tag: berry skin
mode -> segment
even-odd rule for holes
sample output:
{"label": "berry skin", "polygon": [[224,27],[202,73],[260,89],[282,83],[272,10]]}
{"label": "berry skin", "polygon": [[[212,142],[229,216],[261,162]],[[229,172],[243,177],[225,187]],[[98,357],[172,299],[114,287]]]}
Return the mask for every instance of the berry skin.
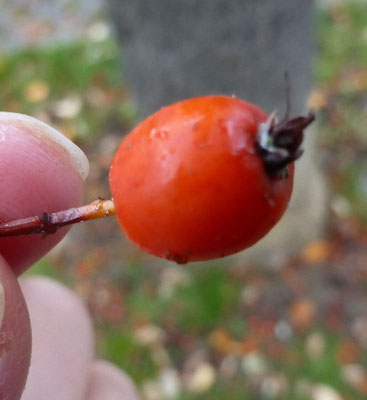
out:
{"label": "berry skin", "polygon": [[[314,119],[312,115],[278,123],[255,105],[236,98],[224,96],[205,96],[182,101],[163,108],[139,124],[123,141],[114,158],[110,173],[110,185],[119,222],[124,232],[137,246],[151,254],[180,263],[218,258],[238,252],[252,245],[268,233],[281,217],[286,209],[292,193],[294,168],[293,161],[300,155],[299,146],[303,129]],[[290,140],[295,131],[297,140]],[[290,126],[294,132],[289,135]]]}

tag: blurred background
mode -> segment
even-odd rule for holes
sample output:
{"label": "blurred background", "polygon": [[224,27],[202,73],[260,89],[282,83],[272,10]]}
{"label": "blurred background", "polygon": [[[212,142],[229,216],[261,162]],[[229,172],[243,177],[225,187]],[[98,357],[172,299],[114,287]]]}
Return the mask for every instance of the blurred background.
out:
{"label": "blurred background", "polygon": [[[318,111],[317,155],[329,186],[325,234],[284,257],[265,257],[254,260],[233,258],[181,267],[143,254],[125,240],[114,219],[92,222],[75,227],[64,241],[48,256],[37,264],[28,274],[44,274],[64,282],[83,298],[93,316],[97,337],[98,354],[123,368],[138,384],[144,400],[201,400],[212,399],[245,400],[266,399],[299,400],[363,400],[367,395],[367,1],[330,1],[317,1],[315,31],[317,48],[312,63],[313,82],[308,99],[308,106]],[[91,172],[86,184],[86,201],[109,196],[108,171],[112,157],[122,138],[136,124],[138,111],[123,74],[128,62],[121,50],[105,4],[100,0],[0,0],[0,110],[30,114],[56,127],[85,151],[91,163]],[[309,223],[300,219],[300,225]]]}

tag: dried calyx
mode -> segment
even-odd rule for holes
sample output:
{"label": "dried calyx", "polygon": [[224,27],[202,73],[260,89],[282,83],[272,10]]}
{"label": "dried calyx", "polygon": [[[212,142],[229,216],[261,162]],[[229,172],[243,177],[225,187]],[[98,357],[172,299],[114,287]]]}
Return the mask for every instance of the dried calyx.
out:
{"label": "dried calyx", "polygon": [[287,165],[299,158],[303,152],[301,146],[304,136],[303,132],[315,119],[315,115],[312,111],[305,117],[298,117],[291,119],[288,118],[288,111],[282,121],[278,122],[275,113],[272,113],[266,122],[260,123],[255,143],[258,154],[262,158],[266,172],[273,177],[282,177],[287,176]]}

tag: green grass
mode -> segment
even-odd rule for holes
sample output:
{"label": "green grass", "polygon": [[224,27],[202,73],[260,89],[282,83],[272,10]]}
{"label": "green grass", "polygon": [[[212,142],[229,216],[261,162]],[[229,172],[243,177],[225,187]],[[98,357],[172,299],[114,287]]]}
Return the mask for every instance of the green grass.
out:
{"label": "green grass", "polygon": [[30,277],[36,275],[40,275],[60,281],[66,283],[65,274],[62,272],[55,269],[53,264],[46,258],[43,258],[33,266],[31,270],[26,271],[22,276],[25,278]]}
{"label": "green grass", "polygon": [[367,15],[367,4],[364,2],[350,2],[347,1],[339,6],[332,7],[330,12],[320,11],[318,21],[318,56],[315,63],[315,67],[316,79],[322,84],[328,84],[346,71],[352,68],[359,68],[367,65],[367,42],[366,37]]}
{"label": "green grass", "polygon": [[148,379],[154,379],[157,374],[157,366],[154,362],[150,349],[138,344],[134,338],[131,330],[127,327],[122,327],[105,326],[99,332],[99,350],[105,358],[122,368],[127,373],[132,376],[137,384],[140,384]]}
{"label": "green grass", "polygon": [[[80,141],[91,141],[100,135],[104,125],[109,121],[116,120],[122,124],[131,123],[134,117],[134,111],[126,96],[126,92],[121,83],[122,71],[121,62],[118,56],[117,46],[113,40],[108,40],[98,43],[93,43],[86,41],[79,41],[51,47],[31,47],[0,56],[0,109],[33,115],[46,114],[54,123],[71,132],[73,140]],[[69,118],[59,118],[54,111],[58,101],[67,98],[77,98],[81,105],[79,111]],[[38,84],[38,91],[47,91],[46,95],[30,95],[29,91],[33,84]],[[106,99],[100,98],[102,94],[106,94]]]}
{"label": "green grass", "polygon": [[338,6],[331,7],[330,12],[321,12],[319,16],[318,33],[319,52],[315,64],[315,75],[318,83],[329,96],[328,109],[321,110],[320,115],[322,122],[321,141],[334,156],[330,161],[332,172],[339,176],[336,190],[349,204],[351,214],[367,221],[366,182],[367,170],[366,152],[367,144],[367,114],[364,106],[367,92],[367,2],[345,2]]}

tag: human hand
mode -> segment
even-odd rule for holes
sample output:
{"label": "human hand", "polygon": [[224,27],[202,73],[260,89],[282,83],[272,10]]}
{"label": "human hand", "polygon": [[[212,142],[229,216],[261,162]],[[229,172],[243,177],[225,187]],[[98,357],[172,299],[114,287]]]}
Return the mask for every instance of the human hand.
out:
{"label": "human hand", "polygon": [[[23,400],[137,400],[138,395],[131,381],[119,370],[107,362],[94,360],[94,342],[90,318],[80,300],[69,290],[58,283],[45,278],[33,278],[25,280],[20,286],[16,278],[55,245],[68,231],[64,227],[53,235],[45,237],[38,235],[23,236],[0,239],[0,303],[0,400]],[[65,209],[79,205],[82,197],[83,181],[88,172],[88,163],[83,153],[74,145],[55,130],[31,118],[21,119],[16,114],[0,113],[0,157],[1,161],[0,182],[0,222]],[[27,381],[29,362],[31,364]]]}

